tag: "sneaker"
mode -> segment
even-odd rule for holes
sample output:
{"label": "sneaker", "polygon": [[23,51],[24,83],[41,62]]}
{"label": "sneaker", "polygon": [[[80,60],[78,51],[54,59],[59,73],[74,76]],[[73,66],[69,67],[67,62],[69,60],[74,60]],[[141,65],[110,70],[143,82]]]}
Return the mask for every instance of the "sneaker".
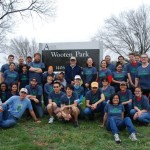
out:
{"label": "sneaker", "polygon": [[54,116],[50,117],[48,123],[52,124],[54,120],[54,117],[52,117]]}
{"label": "sneaker", "polygon": [[132,141],[137,141],[137,138],[135,133],[131,133],[129,137],[131,140]]}
{"label": "sneaker", "polygon": [[121,143],[121,141],[118,134],[114,134],[114,138],[116,143],[119,144],[117,143]]}

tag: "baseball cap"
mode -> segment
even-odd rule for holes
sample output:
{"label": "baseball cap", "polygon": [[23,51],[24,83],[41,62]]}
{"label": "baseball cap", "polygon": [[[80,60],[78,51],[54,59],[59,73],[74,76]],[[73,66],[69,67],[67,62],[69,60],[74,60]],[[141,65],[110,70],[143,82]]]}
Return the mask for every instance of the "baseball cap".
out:
{"label": "baseball cap", "polygon": [[76,79],[80,79],[81,81],[81,76],[79,75],[77,75],[73,78]]}
{"label": "baseball cap", "polygon": [[127,85],[126,82],[122,82],[121,81],[120,86],[126,86]]}
{"label": "baseball cap", "polygon": [[28,91],[26,88],[25,88],[21,88],[20,92],[25,92],[27,95]]}
{"label": "baseball cap", "polygon": [[73,56],[69,59],[72,60],[76,60],[76,57]]}
{"label": "baseball cap", "polygon": [[91,85],[91,87],[97,87],[98,88],[99,87],[98,82],[92,82]]}

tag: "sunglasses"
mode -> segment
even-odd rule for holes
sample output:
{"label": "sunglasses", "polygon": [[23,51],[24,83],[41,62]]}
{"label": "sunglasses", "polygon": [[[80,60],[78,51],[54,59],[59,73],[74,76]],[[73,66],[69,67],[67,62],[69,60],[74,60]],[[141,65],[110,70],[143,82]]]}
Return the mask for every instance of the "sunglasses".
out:
{"label": "sunglasses", "polygon": [[22,91],[21,92],[21,93],[26,94],[28,94],[26,92]]}

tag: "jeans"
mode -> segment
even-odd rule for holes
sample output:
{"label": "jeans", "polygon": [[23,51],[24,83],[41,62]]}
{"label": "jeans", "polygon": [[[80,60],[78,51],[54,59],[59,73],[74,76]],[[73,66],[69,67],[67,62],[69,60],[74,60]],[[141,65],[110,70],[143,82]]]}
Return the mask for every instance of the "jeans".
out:
{"label": "jeans", "polygon": [[7,108],[3,108],[4,111],[2,112],[0,112],[0,127],[4,128],[8,128],[12,127],[17,124],[17,121],[18,119],[11,115],[9,111],[8,112]]}
{"label": "jeans", "polygon": [[125,111],[125,115],[129,115],[130,113],[131,108],[132,110],[132,102],[129,103],[124,105]]}
{"label": "jeans", "polygon": [[42,118],[44,114],[42,106],[42,104],[36,104],[35,102],[31,101],[33,109],[37,117],[38,117]]}
{"label": "jeans", "polygon": [[[142,113],[143,114],[139,117],[137,117],[137,120],[140,122],[146,123],[150,123],[150,112],[146,112]],[[131,109],[130,114],[133,118],[134,115],[137,111],[135,109]]]}
{"label": "jeans", "polygon": [[111,131],[113,134],[118,134],[120,129],[121,130],[122,130],[126,128],[126,126],[129,133],[130,134],[134,132],[135,133],[136,132],[132,122],[130,118],[128,117],[124,118],[123,120],[114,118],[115,117],[111,117],[107,122],[106,126],[107,130]]}
{"label": "jeans", "polygon": [[104,108],[106,104],[107,103],[101,102],[103,103],[98,104],[95,110],[90,109],[92,108],[86,107],[84,110],[84,114],[88,116],[92,115],[97,112],[100,112],[101,116],[104,116]]}

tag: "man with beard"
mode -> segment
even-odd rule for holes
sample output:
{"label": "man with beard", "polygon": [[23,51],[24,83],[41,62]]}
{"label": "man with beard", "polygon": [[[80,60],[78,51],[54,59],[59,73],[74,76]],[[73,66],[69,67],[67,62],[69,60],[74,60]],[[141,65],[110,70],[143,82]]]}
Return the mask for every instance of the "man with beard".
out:
{"label": "man with beard", "polygon": [[41,62],[41,54],[39,53],[35,53],[34,56],[34,61],[29,64],[29,81],[34,77],[37,79],[38,83],[38,84],[42,84],[42,74],[45,68],[45,66],[43,62]]}

